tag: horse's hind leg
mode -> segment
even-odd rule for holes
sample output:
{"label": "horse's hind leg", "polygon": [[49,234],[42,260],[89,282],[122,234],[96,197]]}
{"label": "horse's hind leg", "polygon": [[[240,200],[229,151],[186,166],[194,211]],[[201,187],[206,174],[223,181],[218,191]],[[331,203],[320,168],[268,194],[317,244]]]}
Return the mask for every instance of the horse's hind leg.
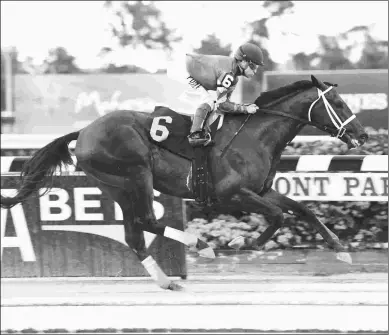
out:
{"label": "horse's hind leg", "polygon": [[153,208],[153,176],[150,170],[146,169],[141,169],[134,177],[133,189],[134,199],[134,205],[137,222],[144,231],[146,231],[175,240],[193,249],[197,250],[200,256],[208,258],[216,258],[213,250],[209,245],[192,234],[170,227],[158,222],[156,219]]}
{"label": "horse's hind leg", "polygon": [[99,182],[99,188],[109,194],[112,199],[118,203],[122,210],[123,214],[123,221],[125,233],[125,240],[128,245],[134,252],[148,273],[162,289],[181,290],[182,287],[169,279],[150,254],[149,256],[145,243],[144,234],[141,226],[135,217],[135,213],[133,197],[132,193],[121,188],[105,184]]}

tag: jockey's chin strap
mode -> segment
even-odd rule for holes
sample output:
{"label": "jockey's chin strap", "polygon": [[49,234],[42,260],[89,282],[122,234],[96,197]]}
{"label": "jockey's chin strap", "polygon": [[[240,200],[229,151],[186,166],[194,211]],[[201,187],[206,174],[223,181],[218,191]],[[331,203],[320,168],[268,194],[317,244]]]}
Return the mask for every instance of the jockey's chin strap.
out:
{"label": "jockey's chin strap", "polygon": [[311,105],[308,112],[308,119],[311,123],[311,113],[316,103],[322,98],[327,112],[333,124],[338,131],[336,135],[337,138],[340,138],[345,134],[346,130],[345,126],[350,122],[356,117],[355,114],[354,114],[347,119],[343,123],[340,119],[328,101],[325,96],[326,93],[330,91],[333,87],[333,86],[328,87],[324,92],[317,88],[318,92],[318,97]]}

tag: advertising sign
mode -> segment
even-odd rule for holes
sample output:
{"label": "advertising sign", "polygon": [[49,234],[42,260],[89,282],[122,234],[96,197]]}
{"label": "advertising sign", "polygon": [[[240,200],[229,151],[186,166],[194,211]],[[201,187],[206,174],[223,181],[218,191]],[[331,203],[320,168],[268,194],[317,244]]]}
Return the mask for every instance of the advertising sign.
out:
{"label": "advertising sign", "polygon": [[289,173],[277,173],[273,183],[273,188],[280,193],[295,200],[302,201],[388,201],[388,173],[312,173],[308,172],[306,173],[293,172]]}
{"label": "advertising sign", "polygon": [[185,113],[193,113],[193,107],[177,98],[188,88],[185,84],[169,78],[164,74],[107,74],[57,75],[15,75],[15,119],[14,132],[22,134],[63,134],[79,130],[96,119],[117,109],[141,111],[149,113],[158,105],[165,105],[177,111]]}
{"label": "advertising sign", "polygon": [[[10,209],[1,209],[1,265],[2,277],[100,276],[117,276],[134,277],[147,275],[133,251],[127,246],[125,239],[122,212],[118,204],[112,201],[91,181],[85,175],[75,176],[64,176],[54,179],[54,188],[47,194],[40,197],[31,197],[22,205],[17,205]],[[186,276],[185,249],[181,243],[146,232],[144,234],[146,245],[150,253],[168,276]],[[159,222],[183,230],[184,217],[182,200],[155,192],[154,210]],[[10,196],[15,193],[16,176],[1,176],[1,194]]]}

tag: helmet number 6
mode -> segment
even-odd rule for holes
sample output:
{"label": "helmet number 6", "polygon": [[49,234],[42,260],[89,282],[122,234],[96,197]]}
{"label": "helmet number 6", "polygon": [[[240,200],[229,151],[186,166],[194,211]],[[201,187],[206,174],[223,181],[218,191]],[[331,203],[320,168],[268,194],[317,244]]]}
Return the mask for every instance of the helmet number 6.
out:
{"label": "helmet number 6", "polygon": [[221,83],[224,88],[229,88],[232,84],[234,80],[234,77],[230,74],[226,74],[223,79]]}

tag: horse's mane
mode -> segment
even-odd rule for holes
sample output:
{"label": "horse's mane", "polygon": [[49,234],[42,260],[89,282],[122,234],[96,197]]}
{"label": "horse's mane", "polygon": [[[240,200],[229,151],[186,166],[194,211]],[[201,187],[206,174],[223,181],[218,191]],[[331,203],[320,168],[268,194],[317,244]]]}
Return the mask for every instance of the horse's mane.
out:
{"label": "horse's mane", "polygon": [[[264,92],[256,99],[254,103],[259,106],[262,106],[288,95],[292,93],[312,88],[314,85],[312,81],[306,80],[300,80],[302,81],[297,81],[291,84],[283,86],[279,88],[265,92]],[[323,83],[329,86],[337,86],[336,84],[332,84],[328,82]]]}
{"label": "horse's mane", "polygon": [[255,100],[255,104],[259,106],[265,105],[283,97],[292,93],[295,92],[308,89],[313,87],[313,85],[312,81],[306,80],[300,80],[302,81],[297,81],[291,84],[283,86],[279,88],[272,90],[264,92]]}

